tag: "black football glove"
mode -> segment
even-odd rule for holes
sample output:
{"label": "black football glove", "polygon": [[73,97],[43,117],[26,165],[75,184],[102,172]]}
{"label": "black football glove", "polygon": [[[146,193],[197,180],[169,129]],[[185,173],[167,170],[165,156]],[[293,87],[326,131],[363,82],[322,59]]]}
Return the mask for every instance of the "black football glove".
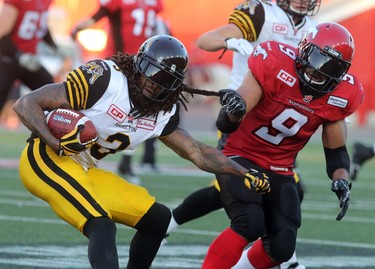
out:
{"label": "black football glove", "polygon": [[58,152],[59,157],[60,156],[65,156],[63,155],[69,156],[77,154],[89,148],[96,142],[97,138],[97,137],[87,142],[82,143],[80,139],[80,134],[83,130],[85,125],[81,124],[69,133],[65,135],[60,138],[60,148]]}
{"label": "black football glove", "polygon": [[247,187],[252,190],[258,192],[256,193],[264,194],[269,193],[271,189],[268,176],[264,173],[262,173],[254,169],[250,169],[244,176],[244,182]]}
{"label": "black football glove", "polygon": [[225,112],[236,116],[241,117],[246,113],[246,104],[244,100],[236,91],[228,89],[224,89],[219,91],[220,95],[220,103]]}
{"label": "black football glove", "polygon": [[337,215],[336,220],[340,221],[345,215],[348,208],[349,207],[350,197],[351,196],[350,191],[352,184],[347,181],[348,180],[342,179],[337,179],[339,180],[334,180],[332,183],[331,190],[336,193],[337,196],[339,200],[339,205],[341,209],[340,213]]}

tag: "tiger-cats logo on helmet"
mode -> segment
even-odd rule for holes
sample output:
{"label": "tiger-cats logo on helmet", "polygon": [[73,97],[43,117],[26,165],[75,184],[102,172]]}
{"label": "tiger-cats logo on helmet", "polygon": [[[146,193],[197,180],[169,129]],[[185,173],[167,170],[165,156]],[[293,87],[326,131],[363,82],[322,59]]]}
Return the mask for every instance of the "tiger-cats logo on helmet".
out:
{"label": "tiger-cats logo on helmet", "polygon": [[87,71],[88,74],[91,74],[91,78],[89,79],[89,83],[92,84],[101,76],[103,75],[103,68],[94,61],[90,62],[89,62],[84,65],[83,64],[82,70]]}

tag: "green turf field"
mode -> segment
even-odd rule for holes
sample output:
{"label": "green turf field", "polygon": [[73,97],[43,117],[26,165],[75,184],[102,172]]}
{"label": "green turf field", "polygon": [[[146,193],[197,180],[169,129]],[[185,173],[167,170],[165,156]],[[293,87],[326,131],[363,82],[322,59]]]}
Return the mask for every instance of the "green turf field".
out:
{"label": "green turf field", "polygon": [[[297,254],[301,263],[310,268],[323,268],[327,269],[340,268],[375,268],[375,160],[368,162],[360,172],[358,181],[353,182],[352,198],[349,210],[343,221],[339,222],[334,219],[339,211],[337,198],[330,190],[330,182],[325,173],[324,155],[319,140],[313,139],[299,155],[298,162],[306,190],[305,199],[302,205],[303,221],[298,237]],[[22,186],[19,179],[17,161],[28,134],[24,130],[13,132],[0,129],[0,268],[12,269],[53,268],[75,269],[80,268],[90,268],[87,258],[87,240],[78,232],[55,216],[44,202],[30,195]],[[168,239],[168,243],[162,247],[153,265],[153,269],[164,268],[199,268],[208,246],[218,233],[230,223],[222,210],[179,227]],[[158,159],[161,169],[161,174],[152,174],[141,171],[139,167],[135,167],[140,174],[143,184],[158,200],[172,208],[179,204],[186,195],[210,183],[212,176],[196,169],[188,162],[181,159],[159,142]],[[118,242],[121,269],[125,267],[129,242],[134,232],[130,229],[118,225],[117,243]],[[101,164],[106,168],[115,170],[120,156],[113,156]],[[198,136],[198,138],[215,146],[215,136]],[[140,150],[135,155],[135,164],[139,161]],[[373,141],[370,134],[366,142]]]}

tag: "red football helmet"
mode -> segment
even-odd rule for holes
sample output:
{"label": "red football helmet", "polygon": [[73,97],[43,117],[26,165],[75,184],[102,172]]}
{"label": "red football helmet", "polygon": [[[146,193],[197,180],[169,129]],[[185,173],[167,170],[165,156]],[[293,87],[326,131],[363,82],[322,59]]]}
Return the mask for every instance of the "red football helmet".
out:
{"label": "red football helmet", "polygon": [[320,23],[315,26],[310,28],[301,41],[298,46],[299,54],[296,59],[297,71],[301,84],[301,90],[308,90],[310,95],[312,90],[317,93],[325,94],[334,90],[336,86],[340,83],[350,67],[354,52],[354,42],[353,38],[347,29],[337,23],[331,22]]}

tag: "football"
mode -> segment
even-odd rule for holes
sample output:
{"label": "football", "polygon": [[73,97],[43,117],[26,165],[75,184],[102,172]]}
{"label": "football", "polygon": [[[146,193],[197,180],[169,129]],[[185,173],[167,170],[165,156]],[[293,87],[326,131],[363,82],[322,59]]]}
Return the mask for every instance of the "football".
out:
{"label": "football", "polygon": [[80,135],[80,140],[84,143],[96,138],[97,134],[96,129],[93,123],[87,116],[80,112],[76,110],[68,109],[55,109],[47,114],[46,118],[47,124],[51,132],[56,138],[60,139],[61,137],[75,129],[76,126],[83,124],[84,128]]}

